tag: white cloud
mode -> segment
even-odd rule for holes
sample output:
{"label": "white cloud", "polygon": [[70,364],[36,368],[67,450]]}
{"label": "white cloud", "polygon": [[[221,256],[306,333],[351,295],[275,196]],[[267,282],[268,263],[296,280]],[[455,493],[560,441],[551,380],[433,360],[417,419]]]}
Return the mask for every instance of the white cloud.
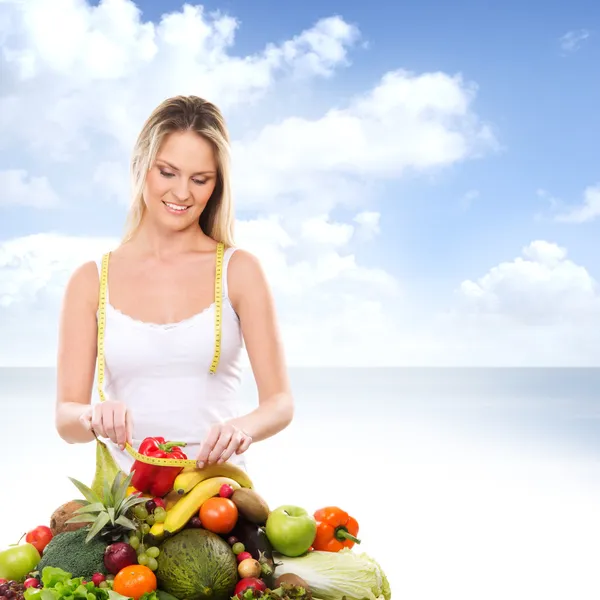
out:
{"label": "white cloud", "polygon": [[52,208],[60,205],[60,199],[45,176],[31,176],[25,169],[12,169],[10,170],[0,170],[0,207],[13,205],[20,206],[27,206],[37,208]]}
{"label": "white cloud", "polygon": [[327,215],[318,215],[305,221],[302,226],[302,236],[307,242],[320,245],[324,244],[336,246],[345,246],[352,239],[354,232],[354,227],[347,223],[342,223],[330,222]]}
{"label": "white cloud", "polygon": [[371,233],[379,233],[379,226],[381,215],[380,213],[372,211],[364,211],[354,216],[354,220],[360,226],[366,230]]}
{"label": "white cloud", "polygon": [[555,216],[555,221],[566,223],[581,223],[593,221],[600,216],[600,183],[593,186],[588,186],[584,191],[583,204],[569,208],[564,212],[560,213]]}
{"label": "white cloud", "polygon": [[578,30],[573,30],[569,31],[560,37],[559,41],[561,50],[566,53],[572,53],[580,49],[581,45],[590,37],[590,32],[585,29],[580,29]]}
{"label": "white cloud", "polygon": [[501,263],[476,281],[468,280],[463,282],[460,287],[460,293],[470,309],[479,313],[503,315],[522,323],[529,325],[553,323],[569,319],[576,321],[587,318],[592,314],[597,316],[600,305],[598,293],[598,285],[585,268],[567,259],[566,249],[545,241],[538,240],[523,249],[523,256],[508,262]]}
{"label": "white cloud", "polygon": [[[170,95],[195,93],[215,101],[227,113],[232,107],[258,100],[282,77],[329,77],[337,67],[348,65],[347,50],[359,40],[358,30],[338,17],[323,18],[311,28],[280,44],[268,44],[262,51],[244,57],[229,54],[239,23],[232,17],[219,13],[208,13],[200,6],[185,5],[180,11],[165,14],[157,24],[142,20],[141,11],[129,0],[110,0],[93,7],[80,0],[63,0],[50,4],[44,0],[32,0],[23,5],[3,5],[4,19],[0,19],[0,37],[4,39],[1,65],[6,82],[0,100],[0,127],[5,134],[2,139],[22,142],[31,150],[65,160],[76,157],[79,152],[93,152],[98,156],[100,148],[90,145],[90,136],[111,144],[115,141],[129,151],[144,119],[156,104]],[[58,10],[61,15],[61,28],[52,25]]]}
{"label": "white cloud", "polygon": [[[330,208],[346,202],[348,195],[339,192],[340,182],[347,187],[364,178],[400,178],[408,170],[419,172],[443,167],[472,158],[497,146],[490,127],[480,121],[471,108],[477,87],[464,82],[461,76],[452,76],[442,73],[427,73],[419,75],[404,71],[386,73],[374,89],[351,100],[345,108],[331,110],[319,119],[291,117],[266,127],[259,133],[234,143],[236,183],[243,202],[258,207],[272,204],[275,198],[290,196],[310,197]],[[358,190],[350,198],[357,198]]]}
{"label": "white cloud", "polygon": [[600,362],[600,292],[597,282],[586,268],[568,259],[566,249],[552,242],[537,240],[524,247],[521,255],[510,261],[502,262],[477,279],[464,280],[458,288],[455,305],[450,309],[431,318],[424,332],[439,350],[430,354],[435,362],[451,365],[469,364],[495,366],[597,366]]}

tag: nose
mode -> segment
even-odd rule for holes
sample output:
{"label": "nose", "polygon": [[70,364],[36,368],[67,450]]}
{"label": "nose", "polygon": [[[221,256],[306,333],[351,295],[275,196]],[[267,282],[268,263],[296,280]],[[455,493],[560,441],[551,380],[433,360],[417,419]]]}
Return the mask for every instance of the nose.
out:
{"label": "nose", "polygon": [[171,190],[171,192],[178,202],[185,202],[190,196],[190,192],[189,183],[187,179],[182,177],[178,177],[175,181]]}

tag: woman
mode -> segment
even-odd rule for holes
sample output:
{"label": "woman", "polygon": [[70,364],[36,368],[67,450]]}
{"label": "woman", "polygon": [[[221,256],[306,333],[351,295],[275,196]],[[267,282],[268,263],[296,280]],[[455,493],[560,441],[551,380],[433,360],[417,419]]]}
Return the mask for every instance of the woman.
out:
{"label": "woman", "polygon": [[[251,443],[269,438],[288,426],[293,416],[293,404],[271,295],[259,262],[249,253],[234,248],[232,232],[234,217],[230,190],[229,141],[223,117],[214,105],[197,97],[174,97],[158,106],[143,126],[134,149],[132,163],[133,197],[126,236],[120,246],[103,258],[82,265],[70,278],[64,297],[59,340],[56,427],[61,437],[69,443],[85,443],[100,438],[96,482],[114,470],[130,471],[134,459],[124,449],[126,442],[137,448],[144,437],[157,436],[186,443],[186,455],[197,460],[198,467],[228,460],[244,466],[243,454]],[[258,388],[259,406],[249,414],[239,415],[238,400],[243,342],[245,344]],[[90,404],[96,360],[100,366],[100,394],[106,401]]]}

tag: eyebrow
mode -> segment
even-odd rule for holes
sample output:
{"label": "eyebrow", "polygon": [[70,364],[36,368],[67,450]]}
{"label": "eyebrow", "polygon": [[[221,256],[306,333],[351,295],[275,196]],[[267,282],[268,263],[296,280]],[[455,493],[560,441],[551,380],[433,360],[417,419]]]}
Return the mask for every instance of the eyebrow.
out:
{"label": "eyebrow", "polygon": [[[159,162],[163,163],[172,169],[176,171],[180,171],[177,167],[165,160],[160,158],[157,158],[157,162]],[[192,176],[201,175],[215,174],[216,172],[212,170],[208,170],[204,171],[200,171],[192,174],[194,175]]]}

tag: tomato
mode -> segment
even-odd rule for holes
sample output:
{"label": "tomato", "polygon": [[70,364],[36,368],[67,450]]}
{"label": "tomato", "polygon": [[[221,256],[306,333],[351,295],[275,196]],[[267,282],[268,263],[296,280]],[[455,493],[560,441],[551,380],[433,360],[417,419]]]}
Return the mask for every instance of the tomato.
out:
{"label": "tomato", "polygon": [[238,516],[238,509],[231,499],[220,497],[213,497],[204,502],[200,508],[199,515],[202,525],[205,529],[218,534],[227,534],[233,529],[237,522]]}
{"label": "tomato", "polygon": [[152,570],[144,565],[135,564],[126,567],[119,571],[115,577],[113,583],[113,590],[122,595],[137,600],[146,593],[150,593],[156,590],[157,586],[157,581],[156,576]]}
{"label": "tomato", "polygon": [[49,527],[41,525],[27,533],[26,538],[26,542],[32,544],[38,551],[41,554],[54,535]]}

